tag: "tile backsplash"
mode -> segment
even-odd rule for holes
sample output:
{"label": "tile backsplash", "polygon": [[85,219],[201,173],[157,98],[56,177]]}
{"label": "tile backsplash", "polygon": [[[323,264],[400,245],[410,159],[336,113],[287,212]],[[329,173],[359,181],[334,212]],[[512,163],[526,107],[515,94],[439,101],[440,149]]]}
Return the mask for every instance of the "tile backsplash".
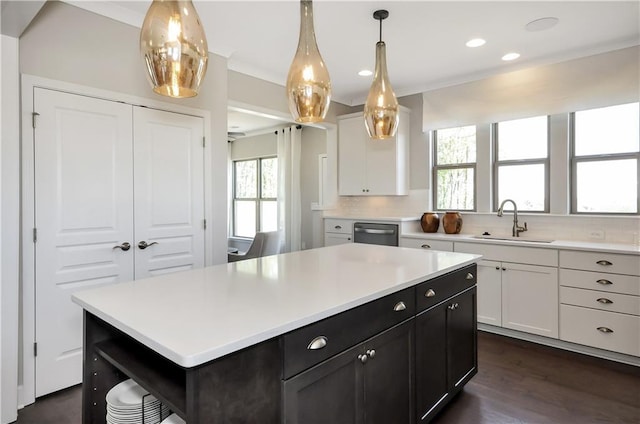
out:
{"label": "tile backsplash", "polygon": [[[528,230],[523,237],[610,243],[640,244],[640,216],[586,216],[519,213],[519,225],[527,224]],[[429,190],[412,190],[408,196],[339,197],[336,209],[330,211],[332,215],[379,217],[420,217],[425,210],[424,205],[428,205],[431,194]],[[486,231],[493,235],[511,235],[513,220],[512,212],[506,212],[502,218],[493,213],[462,213],[463,221],[462,233],[481,234]],[[443,232],[442,224],[438,232]]]}

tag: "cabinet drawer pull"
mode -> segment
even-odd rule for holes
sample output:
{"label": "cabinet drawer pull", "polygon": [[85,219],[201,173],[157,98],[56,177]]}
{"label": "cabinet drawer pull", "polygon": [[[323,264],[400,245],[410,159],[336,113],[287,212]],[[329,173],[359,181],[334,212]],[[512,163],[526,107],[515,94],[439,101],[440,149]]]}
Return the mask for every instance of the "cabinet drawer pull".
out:
{"label": "cabinet drawer pull", "polygon": [[611,304],[614,302],[606,298],[599,298],[598,297],[597,302],[604,304]]}
{"label": "cabinet drawer pull", "polygon": [[614,331],[612,329],[605,327],[597,327],[597,330],[603,333],[613,333]]}
{"label": "cabinet drawer pull", "polygon": [[472,280],[474,279],[474,275],[471,273],[467,273],[466,278],[465,276],[466,280]]}
{"label": "cabinet drawer pull", "polygon": [[609,266],[613,265],[612,262],[605,260],[600,260],[596,262],[598,265],[605,266]]}
{"label": "cabinet drawer pull", "polygon": [[406,310],[406,305],[404,302],[400,301],[401,302],[396,303],[393,309],[393,310],[397,312],[400,311]]}
{"label": "cabinet drawer pull", "polygon": [[316,350],[324,348],[327,344],[328,339],[324,336],[318,336],[311,341],[307,347],[308,350]]}
{"label": "cabinet drawer pull", "polygon": [[433,297],[436,295],[436,292],[432,289],[431,288],[427,290],[424,296],[428,298]]}
{"label": "cabinet drawer pull", "polygon": [[596,281],[598,284],[605,285],[610,285],[614,284],[610,281],[605,279],[600,279]]}
{"label": "cabinet drawer pull", "polygon": [[431,246],[427,244],[423,244],[422,243],[421,248],[428,249],[432,248],[431,247]]}
{"label": "cabinet drawer pull", "polygon": [[333,228],[338,229],[342,229],[342,226],[338,225],[337,225]]}

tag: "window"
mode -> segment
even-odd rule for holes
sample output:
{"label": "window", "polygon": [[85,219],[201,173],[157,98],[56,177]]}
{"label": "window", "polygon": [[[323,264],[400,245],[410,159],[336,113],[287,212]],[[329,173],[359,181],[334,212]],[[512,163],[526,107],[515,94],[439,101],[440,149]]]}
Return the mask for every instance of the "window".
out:
{"label": "window", "polygon": [[638,172],[640,144],[639,123],[640,119],[639,102],[622,105],[576,112],[572,116],[572,213],[604,213],[635,214],[639,213]]}
{"label": "window", "polygon": [[253,237],[257,231],[277,231],[277,158],[271,158],[262,158],[250,160],[234,161],[234,172],[233,177],[234,189],[233,212],[233,235],[239,237]]}
{"label": "window", "polygon": [[466,126],[434,131],[434,156],[435,160],[433,171],[434,189],[434,202],[436,210],[465,210],[470,211],[476,209],[475,192],[476,146],[476,126]]}
{"label": "window", "polygon": [[548,175],[549,171],[548,148],[549,141],[548,116],[542,116],[501,122],[494,124],[493,129],[495,148],[494,170],[495,174],[494,197],[494,211],[506,198],[515,201],[519,210],[526,211],[545,212],[549,211],[548,200]]}

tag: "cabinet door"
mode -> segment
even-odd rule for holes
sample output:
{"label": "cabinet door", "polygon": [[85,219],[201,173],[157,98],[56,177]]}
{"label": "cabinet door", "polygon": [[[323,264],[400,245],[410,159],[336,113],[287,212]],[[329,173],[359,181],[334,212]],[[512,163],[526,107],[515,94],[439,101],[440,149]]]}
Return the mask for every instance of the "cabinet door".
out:
{"label": "cabinet door", "polygon": [[341,244],[352,243],[352,238],[350,234],[327,233],[325,233],[325,246],[332,246]]}
{"label": "cabinet door", "polygon": [[503,264],[502,279],[502,319],[503,327],[549,337],[558,338],[558,329],[559,325],[558,318],[558,279],[557,268],[516,264]]}
{"label": "cabinet door", "polygon": [[396,147],[396,138],[382,140],[372,139],[367,140],[367,195],[393,195],[397,194],[397,185],[398,165]]}
{"label": "cabinet door", "polygon": [[493,261],[480,261],[478,264],[477,297],[478,322],[498,326],[502,326],[502,283],[501,281],[502,275],[501,269],[502,263]]}
{"label": "cabinet door", "polygon": [[465,383],[477,372],[477,332],[476,287],[457,296],[447,302],[447,331],[448,365],[448,385],[450,394],[460,390]]}
{"label": "cabinet door", "polygon": [[342,119],[338,121],[339,132],[338,136],[339,140],[338,145],[338,165],[339,169],[338,178],[340,195],[362,195],[366,194],[367,174],[366,168],[367,158],[367,143],[370,139],[367,135],[362,116],[352,118]]}
{"label": "cabinet door", "polygon": [[414,349],[413,344],[414,322],[411,320],[390,329],[366,342],[364,354],[368,355],[368,361],[363,365],[364,377],[364,397],[365,401],[364,422],[368,424],[413,423],[414,408],[413,403],[413,363]]}
{"label": "cabinet door", "polygon": [[360,344],[284,382],[284,423],[289,424],[311,424],[346,423],[363,424],[362,411],[364,407],[362,370],[363,365],[357,356],[363,352],[363,345]]}
{"label": "cabinet door", "polygon": [[415,360],[416,407],[418,421],[429,421],[434,415],[447,397],[447,345],[446,340],[447,334],[446,327],[447,309],[448,302],[438,305],[418,315],[415,319],[415,335],[416,339]]}

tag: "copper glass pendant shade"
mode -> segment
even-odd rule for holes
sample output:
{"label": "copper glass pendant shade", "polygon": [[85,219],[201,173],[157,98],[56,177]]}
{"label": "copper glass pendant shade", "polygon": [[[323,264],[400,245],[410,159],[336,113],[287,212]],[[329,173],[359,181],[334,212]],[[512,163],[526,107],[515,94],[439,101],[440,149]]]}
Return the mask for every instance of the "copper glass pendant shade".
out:
{"label": "copper glass pendant shade", "polygon": [[328,71],[318,49],[315,37],[313,21],[313,11],[312,0],[300,0],[300,12],[301,16],[299,42],[296,53],[289,70],[286,86],[289,108],[292,115],[296,122],[303,123],[311,123],[323,121],[329,108],[331,93],[331,84]]}
{"label": "copper glass pendant shade", "polygon": [[386,62],[386,46],[382,39],[382,21],[388,17],[389,13],[385,10],[378,10],[373,14],[373,18],[380,21],[380,40],[376,45],[376,61],[374,78],[364,108],[364,116],[366,128],[370,137],[376,139],[385,139],[395,136],[397,130],[399,119],[399,106],[389,80]]}
{"label": "copper glass pendant shade", "polygon": [[140,35],[140,48],[147,72],[147,77],[155,92],[161,95],[177,98],[191,97],[196,96],[207,69],[208,48],[205,34],[198,15],[191,1],[181,1],[153,0],[146,14]]}

